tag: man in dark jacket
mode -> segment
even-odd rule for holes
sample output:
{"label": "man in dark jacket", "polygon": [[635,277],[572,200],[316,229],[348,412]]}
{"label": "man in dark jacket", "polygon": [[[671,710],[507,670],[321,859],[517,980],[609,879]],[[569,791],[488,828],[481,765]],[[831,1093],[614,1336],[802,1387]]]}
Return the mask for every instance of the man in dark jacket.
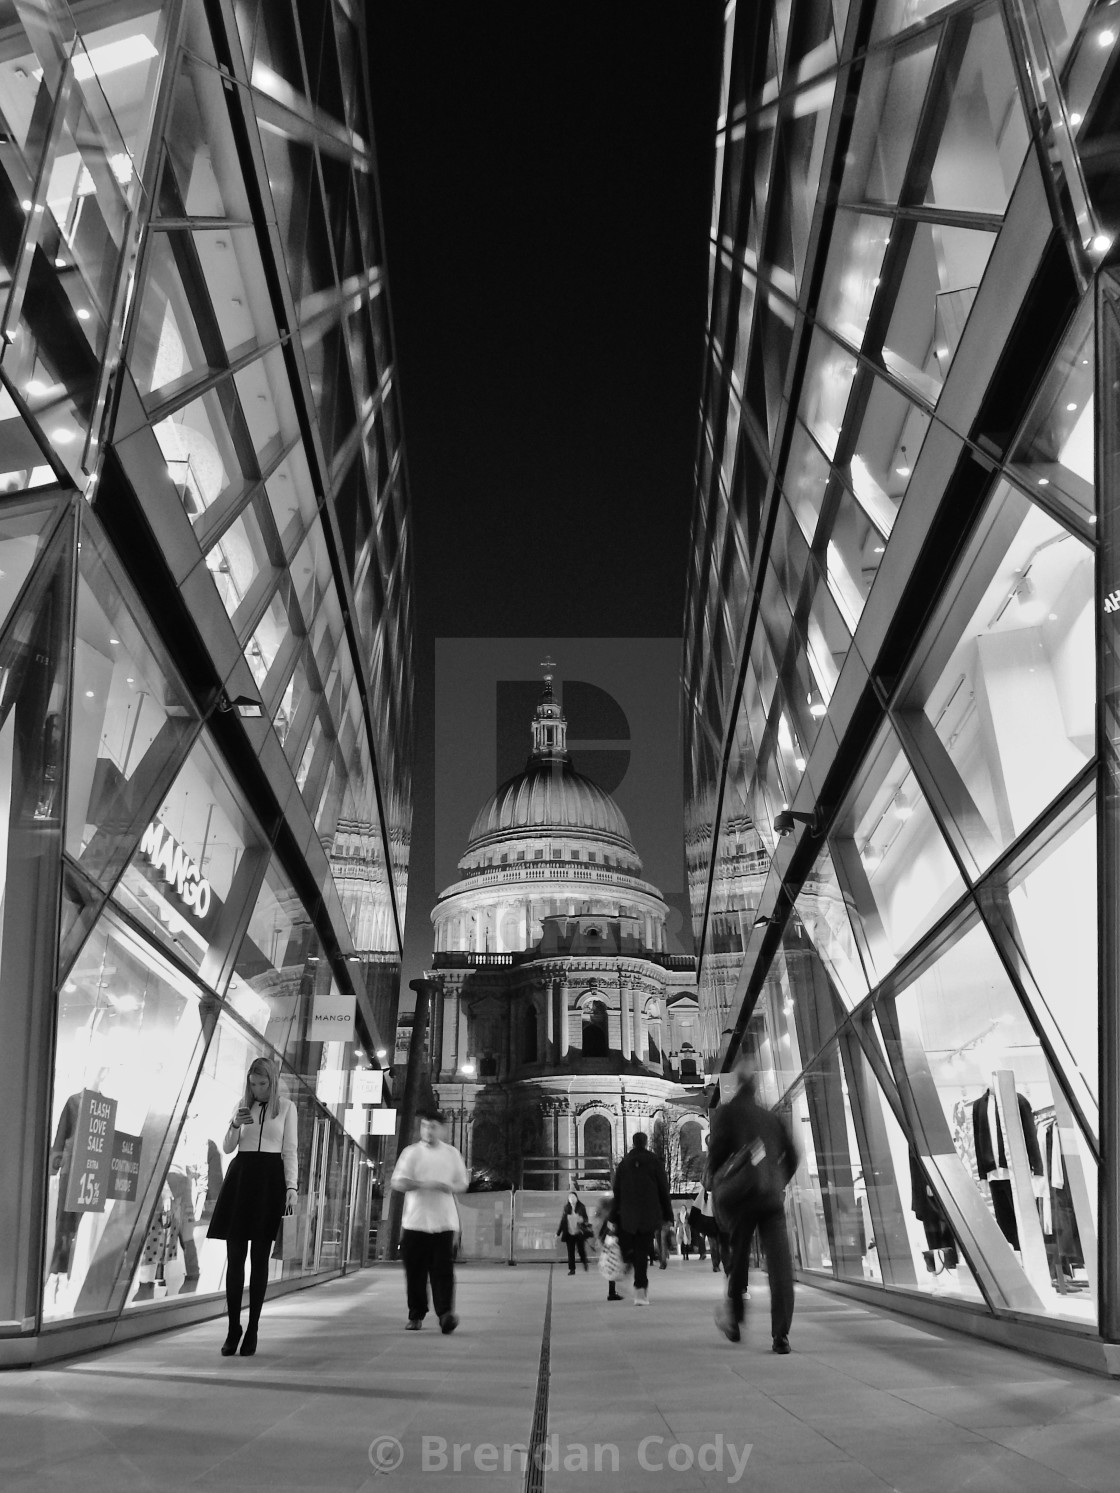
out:
{"label": "man in dark jacket", "polygon": [[668,1182],[663,1163],[647,1149],[647,1135],[638,1131],[633,1138],[633,1149],[619,1162],[614,1181],[614,1217],[623,1258],[634,1266],[635,1305],[648,1306],[648,1264],[655,1251],[654,1237],[663,1225],[672,1222],[672,1206]]}
{"label": "man in dark jacket", "polygon": [[772,1177],[776,1190],[774,1195],[749,1201],[731,1227],[731,1261],[728,1273],[726,1298],[716,1307],[715,1323],[728,1339],[737,1343],[744,1315],[743,1294],[747,1284],[750,1244],[757,1228],[765,1257],[770,1287],[773,1351],[782,1354],[790,1353],[789,1334],[794,1304],[793,1271],[784,1208],[780,1195],[799,1165],[796,1148],[783,1120],[758,1102],[753,1074],[743,1062],[736,1070],[740,1085],[732,1098],[716,1109],[710,1132],[708,1167],[711,1178],[731,1155],[745,1147],[754,1147],[763,1170]]}

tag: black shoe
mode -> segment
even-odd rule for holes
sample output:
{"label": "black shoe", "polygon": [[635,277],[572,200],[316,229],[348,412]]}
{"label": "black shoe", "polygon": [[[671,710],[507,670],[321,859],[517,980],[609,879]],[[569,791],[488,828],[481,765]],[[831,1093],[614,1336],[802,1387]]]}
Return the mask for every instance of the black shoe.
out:
{"label": "black shoe", "polygon": [[248,1357],[255,1355],[257,1347],[257,1330],[256,1326],[250,1326],[246,1331],[240,1350],[240,1356]]}
{"label": "black shoe", "polygon": [[569,1276],[573,1276],[577,1273],[574,1268],[568,1270]]}
{"label": "black shoe", "polygon": [[784,1355],[791,1353],[791,1347],[789,1341],[788,1336],[783,1335],[773,1338],[772,1351],[775,1353]]}
{"label": "black shoe", "polygon": [[439,1320],[441,1331],[444,1335],[452,1333],[459,1324],[459,1319],[453,1312],[447,1312],[440,1316]]}
{"label": "black shoe", "polygon": [[611,1290],[608,1294],[607,1301],[620,1301],[624,1299],[623,1295],[617,1291]]}
{"label": "black shoe", "polygon": [[222,1356],[232,1356],[236,1353],[238,1345],[242,1336],[242,1329],[239,1324],[236,1328],[231,1328],[228,1333],[227,1337],[220,1350]]}
{"label": "black shoe", "polygon": [[735,1318],[734,1310],[730,1301],[724,1298],[716,1307],[714,1313],[714,1320],[717,1327],[730,1342],[737,1343],[741,1340],[741,1332],[740,1327]]}
{"label": "black shoe", "polygon": [[418,1318],[409,1318],[405,1330],[412,1331],[417,1331],[421,1329],[422,1319]]}

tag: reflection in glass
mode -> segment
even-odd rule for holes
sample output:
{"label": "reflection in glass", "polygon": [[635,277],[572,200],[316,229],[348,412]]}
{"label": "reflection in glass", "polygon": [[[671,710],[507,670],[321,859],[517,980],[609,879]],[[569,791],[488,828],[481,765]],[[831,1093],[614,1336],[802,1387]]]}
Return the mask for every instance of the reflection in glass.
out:
{"label": "reflection in glass", "polygon": [[839,817],[830,845],[847,904],[858,919],[859,935],[879,979],[917,939],[937,921],[965,891],[962,879],[892,728],[885,724],[865,768],[863,779]]}
{"label": "reflection in glass", "polygon": [[1095,363],[1092,296],[1087,296],[1081,303],[1067,335],[1046,376],[1010,461],[1032,491],[1061,503],[1089,524],[1095,523],[1094,396]]}
{"label": "reflection in glass", "polygon": [[900,197],[935,53],[937,36],[926,35],[894,52],[874,52],[867,58],[841,186],[841,201],[865,201],[894,205]]}
{"label": "reflection in glass", "polygon": [[830,853],[826,847],[796,899],[796,910],[806,934],[848,1010],[854,1009],[867,994],[869,988],[854,936],[848,907],[837,877]]}
{"label": "reflection in glass", "polygon": [[240,460],[222,400],[229,400],[230,390],[228,384],[223,388],[213,389],[152,427],[188,517],[196,525],[207,510],[222,497],[241,488],[253,474],[246,471]]}
{"label": "reflection in glass", "polygon": [[908,699],[908,711],[920,706],[923,715],[913,722],[941,795],[974,864],[982,869],[1017,836],[1085,765],[1094,751],[1093,557],[1085,545],[1004,482],[994,495],[980,539],[965,564],[969,618],[949,616],[929,650],[940,666],[936,680]]}

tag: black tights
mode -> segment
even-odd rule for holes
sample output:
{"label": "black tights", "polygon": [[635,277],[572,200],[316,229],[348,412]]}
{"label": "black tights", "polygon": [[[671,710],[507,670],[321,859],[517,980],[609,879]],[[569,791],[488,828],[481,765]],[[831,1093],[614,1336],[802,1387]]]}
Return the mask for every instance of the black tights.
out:
{"label": "black tights", "polygon": [[265,1296],[268,1279],[268,1264],[273,1242],[271,1238],[250,1240],[231,1238],[226,1241],[227,1252],[226,1297],[229,1328],[234,1332],[240,1324],[246,1254],[250,1247],[249,1328],[255,1328],[258,1324]]}

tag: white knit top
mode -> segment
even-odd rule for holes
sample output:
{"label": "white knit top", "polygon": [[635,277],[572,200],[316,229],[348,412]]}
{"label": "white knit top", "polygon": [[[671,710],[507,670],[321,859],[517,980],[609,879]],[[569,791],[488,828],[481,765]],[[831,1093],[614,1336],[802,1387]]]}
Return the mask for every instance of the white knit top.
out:
{"label": "white knit top", "polygon": [[240,1153],[278,1153],[282,1154],[286,1188],[296,1189],[298,1180],[297,1119],[295,1106],[290,1099],[280,1098],[277,1116],[273,1117],[266,1116],[267,1102],[253,1101],[251,1119],[237,1130],[234,1125],[235,1111],[223,1142],[223,1149],[227,1154],[236,1150]]}

